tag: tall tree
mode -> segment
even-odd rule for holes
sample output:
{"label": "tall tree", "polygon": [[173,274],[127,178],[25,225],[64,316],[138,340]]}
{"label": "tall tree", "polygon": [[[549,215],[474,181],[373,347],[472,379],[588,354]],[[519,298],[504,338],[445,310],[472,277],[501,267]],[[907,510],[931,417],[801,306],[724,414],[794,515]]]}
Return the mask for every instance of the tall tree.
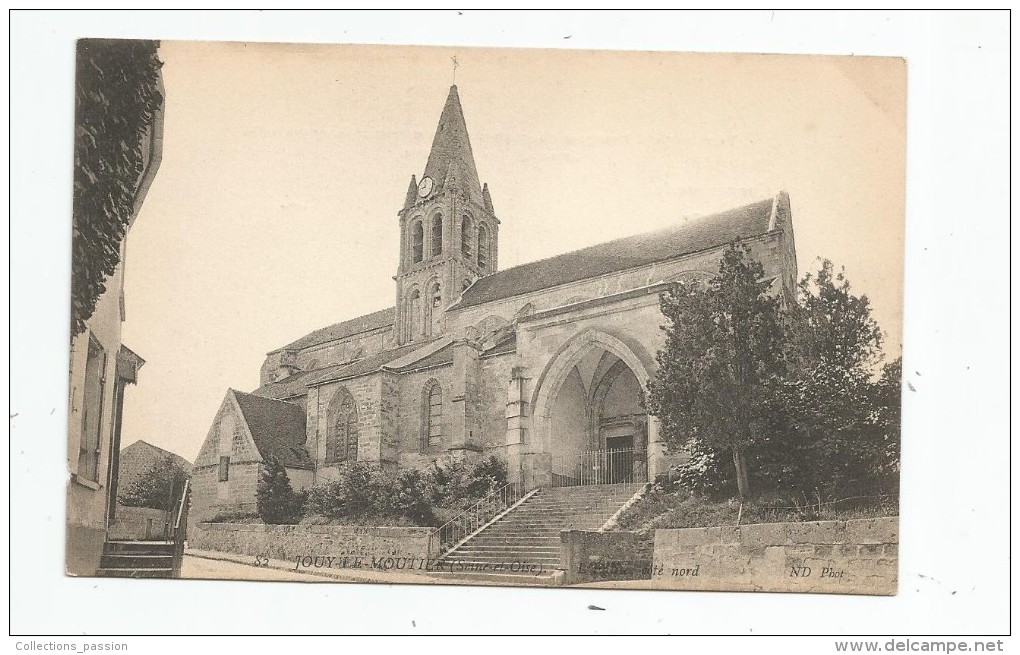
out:
{"label": "tall tree", "polygon": [[78,42],[76,69],[75,108],[71,331],[72,337],[82,332],[119,261],[123,237],[135,211],[135,201],[145,161],[143,145],[163,99],[159,89],[159,70],[162,65],[157,56],[158,41],[84,39]]}
{"label": "tall tree", "polygon": [[875,402],[884,397],[875,388],[882,351],[883,334],[873,316],[868,296],[854,294],[844,270],[836,270],[831,260],[822,260],[816,273],[806,273],[799,284],[798,304],[789,312],[790,334],[790,359],[795,362],[783,395],[788,429],[796,433],[796,442],[804,445],[802,453],[811,488],[846,487],[863,483],[868,487],[878,473],[874,469],[885,446],[874,441],[879,438],[875,424],[880,409]]}
{"label": "tall tree", "polygon": [[792,344],[799,368],[809,372],[821,366],[833,368],[854,376],[871,377],[882,353],[883,335],[871,312],[870,299],[865,295],[854,295],[844,269],[837,271],[830,260],[822,259],[817,273],[807,273],[798,284],[798,303],[791,309],[790,316],[794,324]]}
{"label": "tall tree", "polygon": [[164,455],[158,459],[150,466],[149,470],[134,481],[130,487],[121,492],[118,499],[121,504],[128,506],[145,507],[166,510],[171,510],[175,501],[178,497],[185,481],[190,477],[190,472],[169,455]]}
{"label": "tall tree", "polygon": [[746,451],[767,433],[772,420],[768,406],[784,367],[783,338],[779,299],[769,293],[770,281],[766,280],[762,265],[753,259],[748,246],[733,244],[725,251],[717,274],[703,287],[678,282],[660,296],[660,308],[666,319],[666,344],[657,354],[658,371],[649,384],[649,408],[662,422],[667,443],[676,449],[694,439],[711,448],[725,448],[731,451],[739,494],[744,498],[751,492]]}

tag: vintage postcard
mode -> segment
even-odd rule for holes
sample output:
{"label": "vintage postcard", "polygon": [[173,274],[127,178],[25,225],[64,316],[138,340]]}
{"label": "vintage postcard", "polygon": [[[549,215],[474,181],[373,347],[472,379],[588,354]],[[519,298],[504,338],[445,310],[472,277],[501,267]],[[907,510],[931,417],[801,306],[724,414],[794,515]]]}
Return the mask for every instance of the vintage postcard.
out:
{"label": "vintage postcard", "polygon": [[774,591],[888,595],[897,593],[906,106],[906,61],[896,58],[113,40],[84,39],[77,46],[66,572],[70,575],[477,585],[586,586],[632,589]]}

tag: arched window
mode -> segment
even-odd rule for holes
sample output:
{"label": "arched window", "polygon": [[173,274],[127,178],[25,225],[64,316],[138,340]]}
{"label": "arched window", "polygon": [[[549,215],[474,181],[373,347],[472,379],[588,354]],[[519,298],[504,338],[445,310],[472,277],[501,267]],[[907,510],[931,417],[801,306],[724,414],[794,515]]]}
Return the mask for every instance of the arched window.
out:
{"label": "arched window", "polygon": [[326,464],[338,463],[348,461],[357,461],[358,451],[358,425],[357,406],[351,393],[345,388],[341,388],[337,392],[330,403],[327,415],[327,434],[325,460]]}
{"label": "arched window", "polygon": [[425,331],[425,336],[431,336],[440,332],[440,327],[439,325],[442,314],[442,301],[440,285],[438,281],[432,281],[427,287],[426,295],[424,329]]}
{"label": "arched window", "polygon": [[443,218],[442,214],[435,214],[432,218],[430,239],[431,243],[431,256],[437,256],[441,254],[443,249]]}
{"label": "arched window", "polygon": [[472,243],[472,236],[473,238],[472,222],[469,216],[465,215],[462,217],[461,232],[461,247],[463,256],[467,259],[471,261],[473,252]]}
{"label": "arched window", "polygon": [[422,448],[442,446],[442,388],[436,380],[430,380],[423,389],[422,440]]}
{"label": "arched window", "polygon": [[412,263],[420,263],[423,259],[423,227],[421,221],[416,220],[412,224],[411,229],[412,251]]}
{"label": "arched window", "polygon": [[409,340],[415,340],[421,333],[421,321],[422,317],[421,304],[421,296],[418,288],[413,288],[409,295],[407,303],[406,332]]}
{"label": "arched window", "polygon": [[485,268],[487,265],[489,257],[489,236],[487,227],[484,224],[480,224],[478,230],[477,264],[481,268]]}

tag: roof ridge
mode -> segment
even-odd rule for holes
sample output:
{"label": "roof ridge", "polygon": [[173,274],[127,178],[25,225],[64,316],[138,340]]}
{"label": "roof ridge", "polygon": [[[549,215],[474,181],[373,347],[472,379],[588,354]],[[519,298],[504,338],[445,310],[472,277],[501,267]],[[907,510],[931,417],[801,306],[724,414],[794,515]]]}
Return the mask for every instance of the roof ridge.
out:
{"label": "roof ridge", "polygon": [[230,389],[236,394],[240,394],[262,400],[267,400],[280,403],[284,403],[294,407],[300,408],[300,405],[289,401],[261,395],[249,392],[234,389]]}
{"label": "roof ridge", "polygon": [[[274,349],[268,352],[267,355],[293,348],[302,349],[330,341],[336,339],[328,339],[325,341],[302,346],[294,346],[298,343],[317,333],[328,330],[371,317],[395,312],[395,306],[389,306],[360,315],[339,321],[314,329],[300,337],[289,342],[285,345]],[[392,325],[394,321],[389,321],[388,323],[375,327],[369,327],[359,331],[351,333],[338,338],[349,338],[365,332]]]}
{"label": "roof ridge", "polygon": [[730,242],[770,234],[769,211],[777,196],[769,196],[759,200],[729,209],[673,222],[658,229],[617,238],[513,266],[479,278],[461,293],[460,299],[449,309],[458,310],[586,279],[668,261],[714,248],[721,247]]}
{"label": "roof ridge", "polygon": [[177,453],[142,439],[137,439],[136,441],[121,449],[122,451],[138,444],[143,444],[168,455],[175,457],[187,462],[189,461],[181,455]]}
{"label": "roof ridge", "polygon": [[[596,243],[569,251],[525,262],[494,272],[492,275],[508,272],[519,268],[581,252],[590,249],[603,247],[618,242],[670,231],[682,225],[744,210],[766,201],[773,201],[778,195],[767,197],[733,208],[708,214],[703,214],[674,222],[662,227],[647,231],[641,232]],[[484,276],[473,281],[473,283],[491,276]]]}

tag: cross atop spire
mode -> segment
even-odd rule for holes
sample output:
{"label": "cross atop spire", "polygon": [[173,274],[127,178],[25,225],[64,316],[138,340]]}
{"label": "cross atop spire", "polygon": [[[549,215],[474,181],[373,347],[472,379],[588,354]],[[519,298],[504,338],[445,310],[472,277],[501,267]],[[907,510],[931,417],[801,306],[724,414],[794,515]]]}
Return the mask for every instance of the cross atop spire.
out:
{"label": "cross atop spire", "polygon": [[430,177],[439,190],[451,179],[456,181],[456,185],[477,202],[481,203],[481,187],[470,144],[465,121],[456,85],[452,85],[438,124],[424,173],[424,177]]}

